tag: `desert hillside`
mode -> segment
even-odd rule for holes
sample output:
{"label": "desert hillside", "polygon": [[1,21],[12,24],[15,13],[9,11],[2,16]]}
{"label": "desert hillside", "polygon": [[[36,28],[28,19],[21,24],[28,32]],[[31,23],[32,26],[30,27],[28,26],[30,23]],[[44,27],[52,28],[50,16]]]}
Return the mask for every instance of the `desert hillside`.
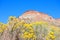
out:
{"label": "desert hillside", "polygon": [[5,24],[0,22],[0,40],[60,40],[60,19],[56,19],[51,16],[47,15],[47,14],[36,11],[34,11],[30,10],[32,11],[27,11],[22,14],[24,15],[22,15],[17,18],[14,16],[10,16],[7,23]]}

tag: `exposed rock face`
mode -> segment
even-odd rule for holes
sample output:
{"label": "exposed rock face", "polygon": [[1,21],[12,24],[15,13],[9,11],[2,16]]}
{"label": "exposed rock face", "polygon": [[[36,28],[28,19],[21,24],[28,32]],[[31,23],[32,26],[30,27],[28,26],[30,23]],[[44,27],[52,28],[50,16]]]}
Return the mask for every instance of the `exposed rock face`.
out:
{"label": "exposed rock face", "polygon": [[31,20],[31,22],[40,21],[41,20],[49,22],[53,22],[54,24],[58,23],[59,24],[60,23],[60,19],[55,19],[52,17],[46,14],[40,12],[34,11],[29,11],[25,12],[22,16],[19,16],[19,19],[26,20]]}
{"label": "exposed rock face", "polygon": [[50,16],[49,16],[46,14],[35,11],[28,11],[23,14],[23,15],[18,18],[22,19],[26,20],[24,19],[29,19],[33,21],[38,21],[42,20],[49,21],[51,22],[55,20],[56,19],[54,19]]}

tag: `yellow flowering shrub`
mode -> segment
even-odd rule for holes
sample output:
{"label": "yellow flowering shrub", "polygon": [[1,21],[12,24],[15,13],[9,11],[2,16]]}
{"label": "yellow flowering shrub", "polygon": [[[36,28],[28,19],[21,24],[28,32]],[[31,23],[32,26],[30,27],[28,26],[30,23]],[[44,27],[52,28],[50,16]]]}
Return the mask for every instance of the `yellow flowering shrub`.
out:
{"label": "yellow flowering shrub", "polygon": [[30,40],[30,39],[33,40],[34,39],[35,40],[36,38],[32,25],[30,24],[25,23],[22,28],[23,29],[20,29],[22,33],[21,36],[23,38],[27,40],[27,39]]}
{"label": "yellow flowering shrub", "polygon": [[3,31],[7,30],[7,24],[2,24],[0,27],[0,33],[5,32]]}
{"label": "yellow flowering shrub", "polygon": [[[30,23],[26,23],[24,20],[20,20],[17,18],[13,16],[10,16],[7,24],[0,23],[0,40],[1,40],[2,37],[4,35],[5,36],[5,35],[8,35],[7,38],[9,37],[11,38],[11,40],[13,40],[14,39],[15,40],[16,39],[16,40],[60,40],[60,27],[50,24],[49,22],[45,22],[45,21],[30,22]],[[6,30],[7,30],[7,34],[3,34],[6,33]],[[16,38],[14,39],[14,38]],[[28,22],[28,21],[27,22]],[[2,35],[1,34],[2,34]],[[6,39],[6,38],[5,38]]]}
{"label": "yellow flowering shrub", "polygon": [[50,31],[46,37],[46,40],[55,40],[55,37],[54,32],[51,31],[51,33]]}

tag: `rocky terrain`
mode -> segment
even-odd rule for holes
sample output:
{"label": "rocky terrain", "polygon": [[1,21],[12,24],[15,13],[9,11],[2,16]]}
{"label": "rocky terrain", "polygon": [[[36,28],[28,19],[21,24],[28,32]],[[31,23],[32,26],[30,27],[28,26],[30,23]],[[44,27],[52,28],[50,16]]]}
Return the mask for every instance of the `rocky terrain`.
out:
{"label": "rocky terrain", "polygon": [[42,20],[48,22],[54,23],[56,25],[60,25],[60,19],[56,19],[51,16],[47,15],[47,14],[36,11],[29,11],[25,12],[22,16],[19,16],[19,19],[24,20],[31,20],[31,22],[34,22]]}

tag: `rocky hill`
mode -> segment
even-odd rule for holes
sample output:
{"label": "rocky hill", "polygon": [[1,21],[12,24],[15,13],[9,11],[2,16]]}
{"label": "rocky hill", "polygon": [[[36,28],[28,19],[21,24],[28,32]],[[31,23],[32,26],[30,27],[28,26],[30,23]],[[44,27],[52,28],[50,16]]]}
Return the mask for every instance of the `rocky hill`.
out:
{"label": "rocky hill", "polygon": [[22,14],[24,15],[22,15],[17,18],[14,16],[10,16],[8,20],[7,24],[1,23],[0,21],[0,40],[60,40],[60,19],[55,19],[52,17],[44,13],[39,12],[35,11],[28,11],[24,13]]}
{"label": "rocky hill", "polygon": [[19,16],[19,19],[27,21],[28,20],[30,20],[32,22],[40,21],[41,20],[52,23],[59,26],[60,24],[60,19],[55,19],[51,16],[47,15],[47,14],[36,11],[27,11],[21,16]]}

